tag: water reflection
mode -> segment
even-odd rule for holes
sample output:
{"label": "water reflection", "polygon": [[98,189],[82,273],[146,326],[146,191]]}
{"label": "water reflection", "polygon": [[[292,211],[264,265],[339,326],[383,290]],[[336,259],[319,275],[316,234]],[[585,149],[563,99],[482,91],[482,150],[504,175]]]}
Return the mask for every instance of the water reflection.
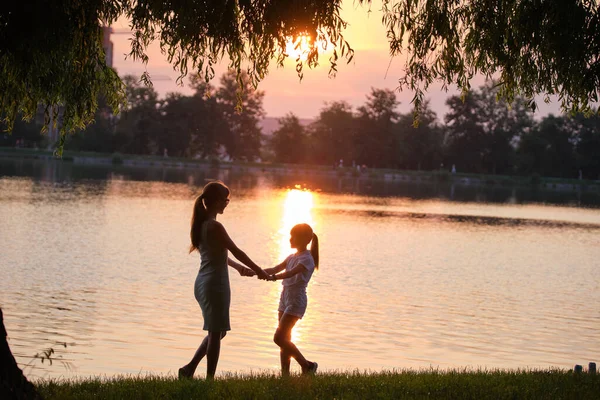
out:
{"label": "water reflection", "polygon": [[[389,195],[362,195],[313,190],[337,184],[339,180],[320,177],[281,177],[260,173],[243,176],[230,171],[172,170],[171,183],[147,178],[142,169],[110,169],[67,173],[61,166],[49,175],[35,175],[31,163],[17,167],[33,175],[0,177],[0,304],[4,309],[11,345],[23,365],[36,353],[59,342],[75,343],[60,353],[76,367],[73,372],[40,364],[32,375],[62,377],[145,372],[171,374],[190,356],[203,336],[201,313],[193,297],[193,284],[198,268],[198,254],[188,255],[189,221],[193,199],[207,179],[226,177],[234,199],[221,219],[233,239],[261,266],[272,267],[290,254],[289,229],[299,221],[311,224],[321,239],[322,268],[310,279],[308,312],[293,333],[306,357],[317,359],[324,369],[461,367],[518,368],[542,366],[572,367],[572,363],[600,353],[600,316],[596,305],[600,302],[599,235],[600,213],[595,209],[528,204],[498,204],[439,200],[438,195],[449,188],[421,187],[415,189],[435,196],[416,200],[406,186],[383,182],[367,183],[357,189]],[[220,371],[279,370],[278,348],[272,342],[281,285],[232,275],[232,331],[223,347]],[[517,191],[508,198],[520,198]]]}
{"label": "water reflection", "polygon": [[292,252],[289,241],[291,228],[297,224],[304,223],[309,224],[316,231],[315,221],[312,216],[312,211],[314,203],[314,193],[307,190],[300,190],[296,188],[287,191],[282,206],[283,210],[282,223],[281,227],[278,232],[279,236],[280,250],[280,257],[282,260]]}
{"label": "water reflection", "polygon": [[156,181],[187,185],[191,187],[201,187],[209,180],[220,179],[237,192],[246,192],[261,187],[292,188],[300,182],[310,190],[328,193],[344,193],[382,197],[390,197],[401,196],[417,200],[437,199],[446,201],[513,204],[556,204],[577,207],[600,207],[600,193],[588,190],[579,186],[569,190],[556,190],[524,186],[475,185],[459,183],[448,184],[425,182],[410,180],[372,180],[367,177],[339,177],[324,173],[319,174],[312,171],[271,171],[255,167],[226,167],[219,169],[209,167],[187,168],[170,168],[74,164],[70,162],[31,160],[0,159],[0,177],[27,177],[37,181],[59,183],[63,184],[67,183],[114,180],[133,181]]}
{"label": "water reflection", "polygon": [[[290,247],[290,231],[296,224],[305,223],[309,224],[316,231],[315,219],[313,219],[312,212],[314,204],[314,198],[316,194],[307,190],[301,190],[299,184],[293,189],[289,189],[284,192],[282,208],[283,212],[281,220],[281,227],[278,231],[279,255],[279,263],[289,255],[296,251]],[[305,331],[302,328],[302,320],[300,320],[292,332],[292,339],[296,344],[300,344],[302,340],[302,333]],[[281,291],[281,285],[278,284],[277,296]],[[310,296],[310,290],[308,292]]]}

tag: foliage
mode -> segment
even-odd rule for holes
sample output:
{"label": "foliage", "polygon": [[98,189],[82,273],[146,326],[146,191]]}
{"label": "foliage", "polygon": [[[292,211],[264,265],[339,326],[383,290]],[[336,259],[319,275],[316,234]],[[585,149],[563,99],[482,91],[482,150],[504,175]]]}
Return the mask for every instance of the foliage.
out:
{"label": "foliage", "polygon": [[479,89],[467,92],[463,97],[455,96],[450,97],[447,101],[450,111],[445,115],[447,139],[447,163],[455,164],[458,170],[482,173],[503,174],[514,173],[515,157],[515,149],[520,137],[529,133],[534,124],[531,112],[525,105],[525,101],[520,97],[515,99],[511,106],[502,100],[498,101],[498,87],[491,81]]}
{"label": "foliage", "polygon": [[[296,70],[301,77],[304,64],[314,68],[318,62],[318,49],[332,43],[336,50],[331,60],[331,71],[335,72],[338,53],[351,59],[353,52],[341,34],[347,24],[339,17],[340,1],[296,1],[292,3],[283,1],[204,1],[188,0],[175,2],[114,0],[82,1],[62,0],[50,3],[44,0],[29,1],[5,0],[0,6],[0,114],[10,131],[19,113],[28,121],[33,118],[39,104],[45,105],[46,127],[62,117],[60,153],[67,133],[83,128],[93,120],[99,95],[104,95],[109,106],[116,112],[125,99],[124,86],[114,70],[107,66],[102,43],[102,24],[109,25],[123,15],[130,21],[134,36],[131,42],[130,57],[148,63],[147,48],[156,40],[182,80],[189,71],[200,74],[207,81],[214,77],[214,64],[227,57],[240,85],[245,84],[241,77],[243,69],[247,72],[248,82],[255,86],[266,74],[273,59],[281,65],[286,56],[285,51],[287,40],[310,34],[312,46],[304,58],[298,58]],[[149,84],[151,79],[146,72],[141,79]]]}
{"label": "foliage", "polygon": [[[419,124],[414,126],[414,109],[405,114],[398,112],[394,92],[374,88],[356,112],[345,102],[326,103],[316,119],[309,126],[302,126],[295,115],[289,114],[280,121],[280,127],[264,145],[258,121],[262,116],[262,92],[252,92],[243,97],[246,107],[240,112],[235,110],[236,85],[234,73],[230,73],[222,80],[228,85],[215,88],[198,79],[192,81],[193,95],[171,94],[160,100],[154,90],[143,85],[132,77],[126,77],[129,105],[118,117],[99,109],[94,122],[85,132],[70,136],[69,147],[85,151],[162,156],[182,158],[198,158],[214,160],[235,158],[245,161],[264,156],[259,152],[270,148],[277,162],[302,163],[330,166],[343,160],[346,168],[354,163],[372,168],[383,167],[436,171],[443,165],[449,172],[454,163],[458,172],[497,175],[522,175],[529,180],[531,176],[600,179],[600,118],[596,115],[548,116],[538,121],[533,119],[524,99],[516,98],[510,106],[503,100],[497,101],[497,87],[492,82],[466,93],[463,99],[456,95],[448,99],[449,110],[441,122],[425,102],[419,113]],[[28,124],[18,120],[13,134],[0,140],[0,146],[15,146],[17,140],[25,147],[45,147],[44,141],[35,122]],[[339,170],[342,175],[364,176],[364,171]],[[119,156],[115,160],[122,163],[123,158]]]}
{"label": "foliage", "polygon": [[429,102],[425,102],[422,107],[419,113],[419,122],[417,126],[414,126],[414,113],[400,115],[397,126],[396,135],[397,137],[396,142],[398,146],[397,155],[398,163],[403,169],[419,170],[423,169],[428,170],[434,170],[439,167],[443,160],[444,144],[444,130],[437,120],[436,113],[429,107]]}
{"label": "foliage", "polygon": [[157,399],[177,398],[238,399],[258,398],[263,399],[313,399],[317,398],[330,399],[338,398],[349,399],[406,399],[423,398],[450,399],[462,398],[469,399],[569,398],[578,399],[595,399],[600,389],[600,375],[583,373],[577,374],[567,370],[444,370],[421,370],[385,371],[374,373],[340,371],[312,376],[293,376],[284,380],[272,374],[252,375],[233,375],[211,381],[194,379],[181,381],[168,377],[145,376],[108,379],[92,379],[81,381],[44,381],[37,387],[46,399],[106,399],[128,399],[132,398]]}
{"label": "foliage", "polygon": [[399,103],[394,92],[388,89],[378,89],[372,88],[370,93],[367,97],[367,103],[363,106],[359,107],[357,120],[358,130],[355,139],[355,147],[357,151],[356,160],[359,164],[364,164],[377,167],[391,167],[396,166],[395,149],[397,148],[396,137],[394,133],[396,123],[399,117],[397,110]]}
{"label": "foliage", "polygon": [[478,74],[499,80],[499,95],[510,102],[520,95],[529,100],[529,105],[535,109],[534,94],[558,95],[565,110],[576,112],[589,110],[590,102],[597,102],[600,85],[600,4],[594,0],[530,1],[500,0],[383,0],[383,22],[386,26],[392,56],[406,54],[405,76],[400,79],[400,86],[413,90],[415,106],[420,109],[425,91],[433,81],[441,81],[445,86],[456,85],[465,92],[470,91],[470,80]]}
{"label": "foliage", "polygon": [[[34,119],[40,103],[45,106],[45,125],[55,124],[62,115],[62,133],[84,128],[94,117],[99,96],[103,94],[111,107],[116,110],[123,99],[123,85],[116,72],[106,65],[100,26],[100,20],[113,21],[122,11],[122,5],[115,1],[59,1],[51,4],[45,1],[26,2],[13,0],[6,0],[0,4],[0,115],[10,132],[18,115],[27,120]],[[65,140],[63,134],[60,149]]]}
{"label": "foliage", "polygon": [[274,155],[274,161],[280,163],[288,163],[297,164],[307,162],[308,138],[304,128],[300,123],[299,118],[292,113],[290,113],[279,120],[280,127],[274,132],[271,141],[271,145]]}
{"label": "foliage", "polygon": [[574,118],[573,127],[576,133],[574,142],[578,167],[581,171],[582,177],[586,179],[600,179],[600,116],[596,110],[590,118],[580,114]]}
{"label": "foliage", "polygon": [[[93,120],[101,94],[115,113],[126,97],[123,84],[115,72],[105,64],[101,25],[109,25],[122,16],[129,19],[133,33],[130,57],[148,62],[147,48],[156,40],[182,80],[190,72],[209,82],[214,76],[214,65],[222,59],[228,59],[239,86],[256,85],[265,77],[272,62],[283,65],[287,41],[309,36],[311,45],[304,56],[296,58],[296,71],[301,78],[304,66],[315,67],[319,61],[319,52],[333,46],[329,73],[336,74],[339,56],[351,60],[354,53],[342,35],[348,24],[340,17],[341,0],[261,1],[208,1],[186,0],[178,2],[109,0],[89,1],[61,0],[57,2],[4,0],[0,6],[0,116],[11,131],[18,116],[31,121],[41,103],[45,108],[45,127],[62,119],[60,153],[66,133],[81,129]],[[534,1],[495,0],[383,0],[383,23],[386,27],[392,56],[406,54],[405,75],[399,79],[400,87],[415,91],[414,104],[417,112],[422,109],[425,92],[433,81],[441,81],[445,86],[456,85],[466,93],[471,89],[470,81],[476,75],[499,79],[498,94],[510,103],[521,95],[534,107],[533,97],[538,94],[557,95],[566,111],[589,111],[590,102],[597,102],[600,85],[600,14],[598,1],[592,0]],[[151,78],[146,72],[141,78],[148,84]],[[361,4],[371,5],[371,0],[359,0]],[[242,77],[242,72],[247,72],[247,82]]]}
{"label": "foliage", "polygon": [[263,104],[264,92],[256,90],[250,86],[250,78],[246,73],[242,73],[238,76],[235,71],[231,70],[222,76],[220,81],[221,85],[216,94],[219,103],[222,107],[224,117],[229,127],[229,134],[222,139],[228,154],[232,159],[237,160],[253,161],[260,157],[260,149],[262,132],[259,127],[259,122],[264,116]]}
{"label": "foliage", "polygon": [[315,121],[310,125],[310,158],[313,163],[324,165],[329,165],[338,164],[340,160],[345,160],[347,166],[349,161],[355,158],[355,151],[353,142],[356,132],[354,124],[354,117],[351,106],[345,102],[334,102],[324,105]]}
{"label": "foliage", "polygon": [[132,76],[126,76],[123,81],[126,83],[127,106],[122,112],[116,127],[115,141],[116,146],[121,152],[133,154],[158,154],[159,150],[157,142],[157,137],[160,127],[160,116],[159,109],[161,105],[157,92],[151,87],[147,87],[139,82]]}
{"label": "foliage", "polygon": [[526,159],[521,164],[522,168],[522,172],[527,173],[536,172],[543,176],[564,177],[576,177],[576,158],[574,144],[575,139],[572,124],[573,121],[565,117],[556,117],[551,115],[546,118],[536,127],[534,132],[523,136],[520,148],[521,156]]}

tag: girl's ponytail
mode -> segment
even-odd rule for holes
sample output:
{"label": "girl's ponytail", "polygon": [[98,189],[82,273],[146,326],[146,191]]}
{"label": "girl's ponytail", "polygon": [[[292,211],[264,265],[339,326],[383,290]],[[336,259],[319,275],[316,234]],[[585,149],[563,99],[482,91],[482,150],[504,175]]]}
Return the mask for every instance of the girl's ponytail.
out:
{"label": "girl's ponytail", "polygon": [[317,235],[313,232],[310,250],[312,256],[315,263],[315,268],[318,269],[319,267],[319,243]]}

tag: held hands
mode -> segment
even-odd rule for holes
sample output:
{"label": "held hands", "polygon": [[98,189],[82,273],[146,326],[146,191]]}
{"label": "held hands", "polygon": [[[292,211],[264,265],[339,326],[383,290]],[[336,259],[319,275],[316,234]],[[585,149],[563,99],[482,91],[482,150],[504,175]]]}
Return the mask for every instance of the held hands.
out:
{"label": "held hands", "polygon": [[238,271],[241,276],[248,277],[252,277],[256,275],[256,273],[252,270],[248,268],[243,267],[238,270]]}
{"label": "held hands", "polygon": [[262,270],[258,273],[248,268],[243,267],[238,270],[238,271],[241,276],[247,277],[251,277],[256,276],[261,280],[271,281],[275,281],[276,279],[274,274],[270,274],[267,270]]}
{"label": "held hands", "polygon": [[271,276],[270,275],[266,273],[262,268],[257,274],[258,279],[263,280],[269,280],[267,279]]}

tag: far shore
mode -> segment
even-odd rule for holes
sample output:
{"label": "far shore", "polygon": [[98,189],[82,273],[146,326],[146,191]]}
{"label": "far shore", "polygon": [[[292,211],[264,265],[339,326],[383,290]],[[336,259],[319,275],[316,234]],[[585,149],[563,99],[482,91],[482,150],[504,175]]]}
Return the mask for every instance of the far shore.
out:
{"label": "far shore", "polygon": [[111,154],[105,153],[65,151],[62,158],[57,158],[51,150],[0,147],[0,158],[9,159],[25,159],[66,162],[77,164],[138,167],[152,168],[201,169],[211,168],[226,169],[238,172],[268,172],[286,175],[300,174],[305,175],[322,175],[341,178],[353,178],[363,180],[377,180],[420,183],[427,184],[448,184],[489,187],[500,186],[524,186],[556,191],[583,191],[600,193],[600,180],[593,180],[547,177],[537,175],[525,176],[493,175],[452,172],[442,166],[439,170],[425,171],[367,168],[323,166],[261,162],[222,161],[217,159],[210,160],[115,153]]}

